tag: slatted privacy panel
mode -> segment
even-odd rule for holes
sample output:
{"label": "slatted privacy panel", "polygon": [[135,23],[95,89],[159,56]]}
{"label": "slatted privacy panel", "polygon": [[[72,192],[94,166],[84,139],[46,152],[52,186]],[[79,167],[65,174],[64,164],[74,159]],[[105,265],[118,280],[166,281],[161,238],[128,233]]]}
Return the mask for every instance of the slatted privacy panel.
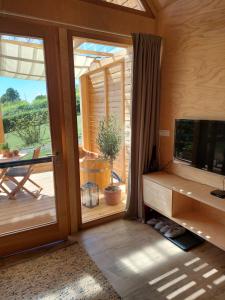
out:
{"label": "slatted privacy panel", "polygon": [[101,71],[90,74],[89,79],[89,114],[88,118],[89,134],[89,148],[91,151],[98,152],[98,149],[96,141],[98,130],[98,125],[100,120],[102,120],[105,116],[105,96],[104,75],[104,71]]}
{"label": "slatted privacy panel", "polygon": [[129,168],[129,164],[131,148],[131,116],[132,96],[132,74],[133,48],[128,48],[127,51],[125,58],[124,72],[125,82],[124,88],[125,90],[125,124],[125,130],[124,128],[125,136],[125,162],[126,178],[128,178]]}
{"label": "slatted privacy panel", "polygon": [[125,115],[124,106],[124,63],[118,63],[106,69],[107,81],[107,90],[108,114],[115,116],[121,128],[122,132],[122,141],[121,150],[117,159],[114,163],[114,169],[125,182],[125,149],[124,140],[125,136],[124,131],[124,119]]}
{"label": "slatted privacy panel", "polygon": [[81,89],[82,115],[83,125],[83,146],[90,151],[99,152],[99,150],[96,141],[98,131],[99,121],[106,117],[107,118],[112,114],[118,121],[122,130],[122,141],[121,150],[117,160],[114,163],[114,169],[124,182],[125,180],[125,145],[124,141],[125,137],[124,132],[125,112],[124,103],[125,92],[124,75],[124,61],[120,60],[83,75],[80,79]]}

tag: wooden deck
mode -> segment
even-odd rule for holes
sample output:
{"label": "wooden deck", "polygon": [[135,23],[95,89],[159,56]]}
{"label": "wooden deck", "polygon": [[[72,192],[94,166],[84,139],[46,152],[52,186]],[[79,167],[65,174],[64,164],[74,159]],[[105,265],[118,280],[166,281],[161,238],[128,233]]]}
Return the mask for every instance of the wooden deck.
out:
{"label": "wooden deck", "polygon": [[122,200],[119,204],[114,206],[110,206],[105,203],[104,196],[103,194],[100,194],[99,206],[93,208],[89,208],[82,206],[82,223],[87,223],[87,222],[102,218],[103,217],[109,216],[114,214],[119,213],[124,211],[126,206],[126,200],[125,185],[121,185],[122,193]]}
{"label": "wooden deck", "polygon": [[[56,222],[56,218],[55,201],[54,192],[53,173],[51,172],[46,172],[32,175],[33,180],[43,187],[40,196],[36,199],[21,191],[17,196],[15,200],[10,200],[2,191],[0,194],[0,236],[12,232],[24,230],[28,228],[40,226],[42,225]],[[82,221],[83,223],[123,211],[125,207],[125,193],[123,193],[123,201],[119,205],[111,206],[106,205],[102,194],[100,197],[100,205],[95,208],[90,208],[82,207]],[[35,192],[36,188],[30,184],[25,185],[32,191]],[[6,184],[10,189],[10,182],[6,182]]]}
{"label": "wooden deck", "polygon": [[[0,235],[6,234],[10,232],[18,231],[23,230],[27,228],[39,226],[45,224],[56,222],[56,218],[55,201],[54,193],[53,172],[46,172],[32,175],[31,178],[43,188],[38,198],[33,198],[28,194],[24,192],[18,193],[15,200],[11,200],[3,193],[0,194]],[[36,192],[36,187],[27,182],[26,187],[33,192]],[[7,185],[9,189],[12,188],[12,184],[9,181],[4,184]]]}

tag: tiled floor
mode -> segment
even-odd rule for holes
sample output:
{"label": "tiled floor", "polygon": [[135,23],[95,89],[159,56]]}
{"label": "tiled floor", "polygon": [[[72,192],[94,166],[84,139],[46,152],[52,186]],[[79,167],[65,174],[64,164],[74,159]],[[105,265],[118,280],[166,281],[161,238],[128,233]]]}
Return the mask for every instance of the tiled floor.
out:
{"label": "tiled floor", "polygon": [[122,298],[127,300],[138,299],[142,300],[149,299],[153,300],[158,299],[192,300],[197,299],[225,299],[225,252],[206,242],[201,246],[189,252],[184,252],[168,241],[147,225],[125,220],[119,220],[104,225],[81,232],[77,237],[86,249],[89,254],[111,283]]}

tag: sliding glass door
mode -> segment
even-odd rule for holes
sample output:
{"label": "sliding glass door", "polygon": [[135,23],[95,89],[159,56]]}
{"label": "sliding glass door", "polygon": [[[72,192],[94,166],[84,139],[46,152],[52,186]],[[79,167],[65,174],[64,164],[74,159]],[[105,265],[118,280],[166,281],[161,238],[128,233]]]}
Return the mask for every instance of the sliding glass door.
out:
{"label": "sliding glass door", "polygon": [[68,233],[66,198],[66,172],[63,157],[62,116],[60,102],[59,80],[57,65],[59,61],[57,46],[57,32],[51,28],[13,20],[6,18],[0,18],[0,102],[1,106],[0,123],[0,247],[0,255],[10,253],[26,248],[40,245],[44,243],[66,238]]}
{"label": "sliding glass door", "polygon": [[124,43],[94,39],[91,36],[81,37],[71,35],[73,46],[73,66],[76,95],[76,107],[80,170],[80,187],[81,197],[80,201],[81,213],[81,222],[85,227],[87,223],[95,224],[103,218],[111,219],[116,216],[123,214],[126,206],[126,197],[129,159],[130,153],[130,113],[131,91],[131,79],[132,47]]}

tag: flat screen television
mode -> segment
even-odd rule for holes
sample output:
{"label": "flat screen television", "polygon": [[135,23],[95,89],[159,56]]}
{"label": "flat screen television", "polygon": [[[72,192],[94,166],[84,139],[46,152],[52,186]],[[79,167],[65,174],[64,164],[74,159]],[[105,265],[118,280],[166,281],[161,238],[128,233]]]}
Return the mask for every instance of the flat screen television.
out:
{"label": "flat screen television", "polygon": [[174,153],[174,157],[187,163],[194,167],[216,173],[220,174],[225,175],[225,121],[201,120],[177,119],[175,122],[175,130]]}

